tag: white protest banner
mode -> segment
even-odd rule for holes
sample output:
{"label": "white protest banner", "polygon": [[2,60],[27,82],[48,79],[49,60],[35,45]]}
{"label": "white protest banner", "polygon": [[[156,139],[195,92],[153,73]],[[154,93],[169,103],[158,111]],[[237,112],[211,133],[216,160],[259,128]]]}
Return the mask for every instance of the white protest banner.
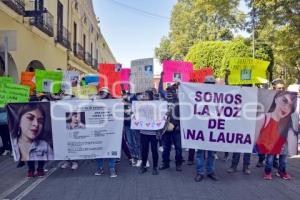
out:
{"label": "white protest banner", "polygon": [[[16,161],[23,160],[23,161],[34,160],[75,160],[84,159],[107,158],[120,158],[124,112],[124,106],[121,100],[116,99],[114,100],[68,100],[52,102],[36,102],[17,104],[8,104],[8,113],[9,125],[14,155]],[[24,136],[31,138],[32,144],[36,147],[29,152],[23,151],[25,146],[19,138]],[[32,125],[33,119],[36,119],[39,125],[29,130],[25,128]]]}
{"label": "white protest banner", "polygon": [[215,85],[190,83],[181,83],[179,87],[180,114],[182,147],[185,148],[209,150],[215,151],[236,152],[246,152],[251,153],[255,142],[255,135],[257,107],[257,88],[247,88]]}
{"label": "white protest banner", "polygon": [[168,105],[166,101],[133,101],[132,106],[133,115],[131,117],[131,129],[140,130],[160,130],[164,128],[167,119]]}
{"label": "white protest banner", "polygon": [[64,71],[64,75],[62,85],[62,89],[66,95],[67,94],[72,95],[72,88],[80,86],[79,85],[80,77],[80,73],[76,71]]}
{"label": "white protest banner", "polygon": [[140,59],[131,61],[131,68],[130,81],[132,85],[131,90],[132,93],[139,93],[144,92],[149,89],[152,88],[153,88],[153,58],[148,58],[144,59]]}

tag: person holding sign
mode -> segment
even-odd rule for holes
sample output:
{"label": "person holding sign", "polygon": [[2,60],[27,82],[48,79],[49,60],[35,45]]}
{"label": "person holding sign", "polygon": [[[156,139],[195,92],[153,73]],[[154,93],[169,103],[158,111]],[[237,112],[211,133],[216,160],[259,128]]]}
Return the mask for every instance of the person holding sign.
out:
{"label": "person holding sign", "polygon": [[10,124],[12,143],[14,156],[17,161],[29,161],[28,164],[29,169],[28,172],[28,177],[33,177],[35,169],[33,161],[38,161],[37,176],[44,176],[44,161],[49,160],[53,160],[53,151],[50,145],[46,141],[43,137],[45,122],[46,115],[43,107],[36,103],[34,104],[28,104],[21,106],[18,112],[18,119],[16,120],[16,124]]}
{"label": "person holding sign", "polygon": [[[203,180],[204,179],[205,169],[205,150],[197,150],[196,159],[196,168],[197,174],[195,178],[193,179],[197,182],[199,182]],[[215,173],[215,156],[216,152],[214,151],[207,151],[207,161],[206,165],[207,173],[207,177],[215,181],[218,181],[218,179]],[[209,84],[215,84],[215,78],[212,76],[206,76],[205,79],[204,83]]]}
{"label": "person holding sign", "polygon": [[[141,151],[142,161],[142,163],[140,169],[140,174],[147,172],[147,168],[146,167],[149,151],[149,142],[151,145],[151,149],[153,162],[153,166],[152,175],[158,175],[158,168],[157,170],[158,164],[158,138],[157,140],[158,131],[140,130]],[[151,90],[147,90],[143,95],[141,100],[145,101],[149,101],[153,100],[153,93]]]}
{"label": "person holding sign", "polygon": [[289,129],[293,129],[291,115],[295,112],[297,99],[297,95],[286,91],[278,91],[274,98],[268,113],[266,113],[262,116],[258,122],[258,132],[259,134],[256,141],[256,146],[259,153],[263,153],[268,154],[266,158],[266,163],[265,170],[264,179],[268,180],[272,180],[272,170],[273,160],[276,155],[280,153],[279,160],[279,167],[277,175],[284,179],[288,180],[291,179],[290,175],[286,173],[287,155],[287,146],[286,142]]}
{"label": "person holding sign", "polygon": [[[182,170],[181,166],[183,161],[182,154],[180,127],[180,122],[179,101],[177,92],[178,88],[178,84],[175,84],[170,87],[168,87],[166,93],[165,97],[169,104],[169,121],[167,127],[168,127],[166,131],[162,136],[162,141],[163,147],[162,158],[163,162],[159,169],[164,170],[170,168],[170,155],[172,143],[174,144],[175,148],[175,157],[176,171],[182,171]],[[162,85],[162,77],[160,80],[159,87],[160,93],[164,93],[163,90]]]}
{"label": "person holding sign", "polygon": [[[115,168],[116,163],[116,159],[112,158],[109,158],[108,161],[109,163],[110,177],[113,178],[117,177],[117,174]],[[102,99],[111,99],[110,90],[106,87],[104,87],[100,89],[99,93],[97,98]],[[104,174],[104,159],[102,158],[98,159],[97,160],[97,164],[98,170],[93,174],[96,176],[100,176]]]}

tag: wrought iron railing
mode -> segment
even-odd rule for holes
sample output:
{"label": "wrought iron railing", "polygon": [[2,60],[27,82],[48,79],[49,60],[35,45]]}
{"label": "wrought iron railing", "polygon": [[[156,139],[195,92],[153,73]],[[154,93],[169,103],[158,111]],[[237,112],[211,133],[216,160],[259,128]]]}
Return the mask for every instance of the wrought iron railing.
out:
{"label": "wrought iron railing", "polygon": [[98,68],[98,59],[93,59],[92,66],[93,68],[97,70]]}
{"label": "wrought iron railing", "polygon": [[74,43],[73,46],[73,51],[75,56],[80,59],[83,60],[85,59],[84,51],[83,46],[77,43]]}
{"label": "wrought iron railing", "polygon": [[71,49],[70,37],[71,36],[69,31],[65,27],[57,26],[57,31],[56,42],[60,43],[62,45],[68,49]]}
{"label": "wrought iron railing", "polygon": [[24,0],[0,0],[1,1],[16,12],[21,15],[24,15],[25,13],[25,4]]}
{"label": "wrought iron railing", "polygon": [[91,66],[92,66],[92,57],[90,53],[88,52],[86,52],[85,55],[85,63]]}
{"label": "wrought iron railing", "polygon": [[30,24],[37,27],[39,29],[51,37],[55,36],[54,35],[53,21],[54,17],[48,12],[35,16],[30,19]]}

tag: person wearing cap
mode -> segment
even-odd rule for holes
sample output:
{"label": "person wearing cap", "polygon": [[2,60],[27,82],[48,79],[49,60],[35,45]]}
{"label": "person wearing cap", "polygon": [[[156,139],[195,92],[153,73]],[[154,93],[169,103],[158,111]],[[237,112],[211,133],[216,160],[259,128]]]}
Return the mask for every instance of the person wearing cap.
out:
{"label": "person wearing cap", "polygon": [[177,93],[178,85],[179,84],[175,84],[169,87],[168,87],[166,92],[163,91],[162,86],[162,77],[161,77],[159,85],[160,85],[160,92],[165,98],[168,101],[169,105],[169,123],[168,127],[166,131],[162,136],[163,151],[162,154],[162,164],[159,169],[164,170],[170,168],[170,155],[172,144],[174,144],[175,150],[175,159],[176,171],[182,171],[182,164],[183,160],[182,153],[180,127],[180,122],[179,101]]}
{"label": "person wearing cap", "polygon": [[[205,153],[206,151],[204,150],[198,149],[196,155],[196,171],[197,173],[194,179],[197,182],[199,182],[203,180],[204,179],[205,169]],[[216,152],[214,151],[207,151],[207,160],[206,167],[207,173],[207,177],[215,181],[218,181],[218,179],[215,173],[215,156]],[[216,81],[215,80],[214,76],[206,76],[205,79],[204,83],[207,84],[215,84]]]}
{"label": "person wearing cap", "polygon": [[[116,163],[116,159],[112,158],[108,158],[110,174],[110,177],[113,178],[117,177],[117,174],[115,168]],[[106,87],[102,87],[99,92],[98,95],[99,96],[95,98],[97,99],[111,99],[111,97],[109,89]],[[93,174],[96,176],[100,176],[104,174],[104,167],[103,169],[104,163],[104,159],[96,159],[97,163],[97,167],[98,167],[97,171]]]}

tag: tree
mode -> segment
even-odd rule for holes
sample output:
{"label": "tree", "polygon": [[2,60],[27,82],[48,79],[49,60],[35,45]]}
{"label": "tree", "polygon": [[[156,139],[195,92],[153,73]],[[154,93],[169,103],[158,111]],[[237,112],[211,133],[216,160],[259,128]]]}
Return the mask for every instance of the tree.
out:
{"label": "tree", "polygon": [[164,37],[161,39],[160,46],[159,48],[155,48],[155,55],[160,61],[161,63],[164,60],[168,60],[172,59],[172,56],[170,46],[170,39],[168,37]]}
{"label": "tree", "polygon": [[300,71],[300,5],[299,0],[246,0],[249,6],[252,10],[251,15],[252,19],[255,23],[255,38],[268,44],[272,49],[274,53],[274,73],[276,77],[281,77],[283,72],[284,72],[287,83],[295,82],[297,78],[299,83]]}
{"label": "tree", "polygon": [[[178,0],[172,11],[170,26],[170,32],[169,36],[170,42],[170,52],[173,59],[183,59],[189,51],[190,47],[199,41],[214,41],[216,40],[221,41],[233,39],[233,30],[241,28],[245,19],[245,15],[238,10],[239,0],[217,0],[219,1],[211,0]],[[163,45],[157,48],[156,47],[156,52],[161,52],[157,55],[163,55],[167,53],[161,53],[166,50]],[[164,38],[163,38],[160,45],[164,44]]]}
{"label": "tree", "polygon": [[[194,65],[194,69],[198,69],[202,67],[210,66],[214,69],[214,73],[216,77],[223,77],[226,69],[228,68],[230,58],[235,57],[252,57],[252,53],[251,46],[249,40],[239,39],[231,41],[209,41],[199,42],[190,48],[190,50],[187,55],[185,59],[193,63]],[[272,70],[273,54],[271,48],[267,45],[260,42],[256,49],[257,57],[255,58],[261,59],[266,61],[270,61],[270,65],[269,70]]]}

